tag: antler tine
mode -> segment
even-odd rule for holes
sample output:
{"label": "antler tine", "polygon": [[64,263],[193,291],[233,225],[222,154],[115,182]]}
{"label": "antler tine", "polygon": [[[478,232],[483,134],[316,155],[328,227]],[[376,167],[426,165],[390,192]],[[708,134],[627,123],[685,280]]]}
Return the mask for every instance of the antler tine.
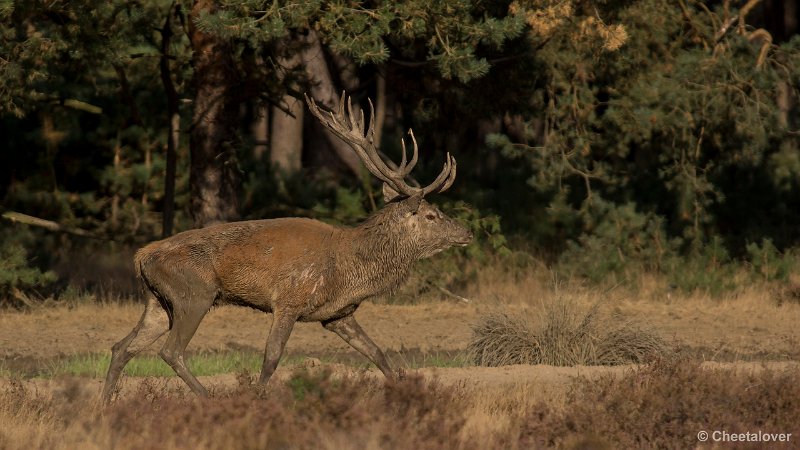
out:
{"label": "antler tine", "polygon": [[311,113],[315,116],[331,131],[350,145],[354,149],[369,171],[382,180],[387,176],[385,170],[381,170],[358,144],[355,139],[359,138],[363,139],[363,136],[354,136],[352,128],[348,130],[345,121],[346,117],[345,110],[345,97],[343,92],[336,112],[328,111],[323,112],[319,107],[314,99],[304,94]]}
{"label": "antler tine", "polygon": [[454,182],[456,177],[456,173],[457,165],[456,161],[454,157],[448,155],[452,162],[450,175],[447,180],[444,184],[441,189],[437,190],[437,192],[442,192],[450,188]]}
{"label": "antler tine", "polygon": [[350,130],[353,131],[358,130],[359,128],[356,117],[353,113],[352,101],[352,97],[347,97],[347,118],[350,124]]}
{"label": "antler tine", "polygon": [[375,127],[374,129],[375,121],[375,113],[373,104],[370,98],[367,98],[370,108],[370,122],[369,127],[366,134],[369,140],[374,143],[374,139]]}
{"label": "antler tine", "polygon": [[[352,101],[352,97],[348,97],[347,106],[347,113],[350,126],[351,134],[358,134],[358,139],[362,140],[366,139],[369,145],[367,148],[357,145],[355,146],[351,145],[356,151],[370,172],[383,181],[388,183],[395,187],[398,192],[404,192],[401,179],[399,184],[393,172],[378,155],[373,143],[374,131],[374,113],[370,100],[372,122],[370,124],[370,131],[365,137],[364,130],[365,127],[363,109],[359,113],[360,122],[353,113]],[[348,139],[344,139],[349,142]]]}
{"label": "antler tine", "polygon": [[434,181],[423,189],[422,194],[423,196],[431,193],[436,193],[443,192],[451,186],[455,178],[456,161],[448,152],[445,164],[442,171]]}
{"label": "antler tine", "polygon": [[456,161],[448,152],[443,170],[431,184],[423,188],[413,187],[406,183],[405,179],[418,162],[419,153],[418,144],[412,130],[408,131],[413,145],[413,153],[409,162],[405,139],[401,139],[402,153],[402,159],[400,165],[395,169],[390,168],[380,155],[375,146],[374,138],[375,128],[375,112],[373,103],[369,99],[370,111],[370,124],[366,127],[364,110],[360,110],[357,116],[353,111],[352,97],[346,98],[343,91],[336,112],[330,111],[323,112],[313,99],[306,95],[306,100],[309,106],[309,110],[332,132],[347,143],[357,154],[369,171],[375,176],[398,192],[406,196],[423,195],[441,192],[447,189],[453,184],[456,174]]}
{"label": "antler tine", "polygon": [[345,91],[342,91],[339,101],[337,111],[339,117],[344,118],[345,114]]}
{"label": "antler tine", "polygon": [[427,186],[423,189],[424,195],[435,191],[443,185],[449,175],[451,168],[451,161],[448,153],[443,169],[434,181]]}
{"label": "antler tine", "polygon": [[406,173],[405,171],[407,160],[407,155],[405,142],[403,138],[401,138],[401,145],[402,155],[401,162],[397,169],[400,174],[402,174]]}
{"label": "antler tine", "polygon": [[[415,166],[418,160],[418,146],[412,129],[409,129],[408,133],[411,137],[413,145],[413,151],[411,160],[407,166],[403,165],[400,170],[403,177],[407,176]],[[406,158],[405,149],[405,142],[401,138],[403,150],[403,160],[405,163],[405,156]]]}

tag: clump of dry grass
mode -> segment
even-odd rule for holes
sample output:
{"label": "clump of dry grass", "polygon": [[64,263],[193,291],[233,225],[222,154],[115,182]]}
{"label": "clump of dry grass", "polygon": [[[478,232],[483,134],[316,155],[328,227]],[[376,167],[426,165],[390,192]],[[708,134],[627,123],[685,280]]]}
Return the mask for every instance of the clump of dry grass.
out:
{"label": "clump of dry grass", "polygon": [[667,346],[663,339],[654,332],[644,329],[632,320],[615,315],[600,314],[598,303],[584,312],[570,301],[556,301],[547,305],[540,326],[535,328],[525,319],[510,316],[502,312],[491,313],[473,326],[473,337],[467,348],[468,359],[481,366],[498,366],[516,364],[545,364],[559,366],[588,365],[616,365],[645,362],[666,353]]}
{"label": "clump of dry grass", "polygon": [[86,418],[98,418],[93,387],[79,379],[65,377],[57,388],[49,392],[42,392],[37,389],[26,386],[24,382],[18,379],[10,379],[0,391],[0,449],[61,449],[84,448],[102,448],[95,438],[105,435],[101,432],[87,438],[85,424]]}

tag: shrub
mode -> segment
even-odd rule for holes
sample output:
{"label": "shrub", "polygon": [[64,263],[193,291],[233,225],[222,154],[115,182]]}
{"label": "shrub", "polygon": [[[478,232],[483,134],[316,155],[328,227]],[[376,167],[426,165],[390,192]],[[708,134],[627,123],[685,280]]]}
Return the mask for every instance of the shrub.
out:
{"label": "shrub", "polygon": [[29,294],[33,289],[43,287],[55,281],[57,277],[53,271],[44,271],[33,264],[26,248],[25,242],[32,240],[32,235],[29,231],[22,229],[0,229],[0,304],[7,303],[15,304],[15,302],[30,303]]}
{"label": "shrub", "polygon": [[782,253],[776,248],[771,239],[763,239],[761,245],[754,243],[749,243],[746,247],[752,275],[757,279],[765,281],[788,281],[790,275],[794,270],[796,266],[796,259],[788,252]]}
{"label": "shrub", "polygon": [[730,291],[736,288],[735,275],[737,268],[737,263],[732,260],[720,237],[714,236],[708,243],[690,255],[682,257],[677,256],[670,258],[666,266],[666,273],[671,285],[685,292],[703,292],[715,297],[725,292]]}
{"label": "shrub", "polygon": [[675,254],[679,241],[668,239],[663,223],[663,219],[651,213],[640,213],[632,203],[618,206],[597,198],[587,213],[589,217],[586,231],[575,241],[568,242],[567,248],[560,257],[556,268],[568,278],[576,276],[587,279],[595,283],[619,284],[632,280],[639,271],[656,272],[663,269],[665,260]]}
{"label": "shrub", "polygon": [[[697,432],[722,430],[732,433],[754,432],[773,433],[796,433],[800,407],[800,373],[796,369],[781,371],[764,370],[742,371],[702,368],[699,363],[676,358],[662,361],[633,370],[623,377],[593,380],[577,379],[563,410],[554,410],[546,405],[532,409],[522,427],[520,447],[527,448],[559,447],[584,448],[698,448]],[[593,442],[591,447],[577,447],[580,442]],[[755,448],[751,442],[737,447]],[[724,444],[734,448],[738,444]]]}
{"label": "shrub", "polygon": [[[355,448],[443,449],[452,447],[465,423],[463,402],[455,388],[444,387],[418,375],[406,376],[396,381],[385,381],[365,376],[337,376],[326,370],[301,370],[295,372],[288,383],[264,387],[252,384],[250,377],[241,377],[239,389],[209,398],[201,399],[159,395],[155,398],[144,392],[131,399],[118,401],[104,413],[114,440],[125,443],[125,448],[148,448],[154,445],[169,448]],[[463,448],[472,448],[467,442]]]}
{"label": "shrub", "polygon": [[[241,373],[238,387],[218,389],[211,398],[196,398],[185,390],[166,390],[166,381],[143,380],[134,396],[123,398],[103,410],[96,407],[96,383],[67,378],[47,386],[10,380],[0,390],[0,448],[53,449],[92,448],[130,449],[135,448],[211,449],[216,448],[414,449],[641,448],[698,448],[697,432],[723,430],[730,432],[797,433],[797,419],[800,415],[800,373],[796,367],[774,370],[709,368],[685,359],[656,360],[652,364],[604,378],[575,378],[565,393],[566,397],[553,403],[548,396],[539,402],[519,400],[541,385],[509,385],[502,391],[445,386],[414,375],[391,381],[360,375],[331,374],[328,370],[302,370],[293,374],[290,383],[273,382],[266,387],[254,385],[254,376]],[[507,421],[479,439],[474,438],[475,419]],[[298,396],[298,386],[303,386],[303,394]]]}

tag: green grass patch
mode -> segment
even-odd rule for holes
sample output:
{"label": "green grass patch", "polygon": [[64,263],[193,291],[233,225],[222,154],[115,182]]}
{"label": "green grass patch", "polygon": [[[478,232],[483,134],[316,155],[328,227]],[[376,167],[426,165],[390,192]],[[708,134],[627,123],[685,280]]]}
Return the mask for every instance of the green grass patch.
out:
{"label": "green grass patch", "polygon": [[0,378],[9,378],[13,376],[13,372],[8,368],[6,362],[4,361],[0,361]]}
{"label": "green grass patch", "polygon": [[463,367],[473,365],[468,358],[463,352],[438,352],[434,353],[413,353],[407,354],[399,353],[393,358],[396,365],[410,369],[416,369],[430,367],[446,368]]}
{"label": "green grass patch", "polygon": [[[62,376],[78,376],[104,378],[110,363],[110,354],[106,353],[74,354],[67,357],[44,361],[39,364],[32,364],[22,367],[15,367],[0,359],[0,377],[6,378],[17,377],[35,377],[52,378]],[[209,376],[230,373],[248,372],[259,373],[261,369],[263,353],[254,351],[231,351],[229,352],[200,352],[189,355],[186,359],[190,371],[197,376]],[[393,352],[388,356],[394,368],[416,369],[426,367],[464,367],[472,364],[462,352],[445,352],[423,353],[416,350],[400,352]],[[141,355],[133,358],[126,366],[124,372],[127,376],[140,377],[166,377],[175,376],[174,371],[157,355]],[[324,364],[342,364],[352,368],[361,369],[374,368],[373,364],[361,355],[353,352],[347,353],[314,356]],[[291,354],[283,357],[280,362],[280,366],[293,366],[302,364],[310,357],[302,354]]]}
{"label": "green grass patch", "polygon": [[[187,364],[191,372],[197,376],[205,376],[246,371],[256,372],[260,370],[263,356],[259,353],[253,352],[210,352],[194,354],[187,358]],[[51,364],[41,375],[45,377],[52,377],[64,375],[99,377],[105,376],[110,362],[110,354],[83,354],[69,357]],[[175,376],[174,371],[158,355],[146,355],[133,358],[125,367],[124,373],[129,376],[143,377],[148,376]]]}

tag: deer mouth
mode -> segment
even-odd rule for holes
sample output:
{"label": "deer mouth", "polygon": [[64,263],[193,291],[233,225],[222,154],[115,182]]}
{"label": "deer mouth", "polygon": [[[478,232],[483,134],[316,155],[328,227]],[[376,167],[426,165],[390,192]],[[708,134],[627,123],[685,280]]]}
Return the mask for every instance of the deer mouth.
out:
{"label": "deer mouth", "polygon": [[461,247],[464,247],[471,243],[473,239],[473,234],[472,232],[468,232],[463,238],[455,240],[453,244]]}
{"label": "deer mouth", "polygon": [[453,243],[453,245],[461,247],[464,247],[468,245],[472,242],[473,238],[473,236],[471,235],[463,239],[455,240]]}

